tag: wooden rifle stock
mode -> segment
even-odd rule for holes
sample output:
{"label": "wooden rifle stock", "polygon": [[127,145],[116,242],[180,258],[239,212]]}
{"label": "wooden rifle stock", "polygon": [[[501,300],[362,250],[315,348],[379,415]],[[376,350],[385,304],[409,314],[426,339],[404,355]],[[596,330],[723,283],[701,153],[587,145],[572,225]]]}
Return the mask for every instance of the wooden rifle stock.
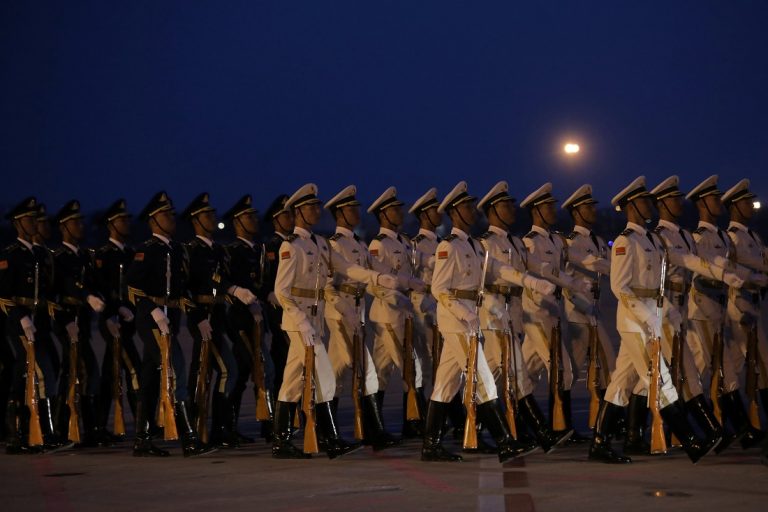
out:
{"label": "wooden rifle stock", "polygon": [[405,321],[403,352],[403,377],[407,390],[406,420],[419,420],[421,419],[416,392],[415,377],[415,363],[413,343],[413,319],[409,316]]}
{"label": "wooden rifle stock", "polygon": [[660,454],[667,453],[667,445],[663,425],[663,421],[660,412],[660,395],[662,383],[661,378],[661,338],[657,336],[651,339],[650,347],[651,355],[650,380],[648,402],[652,418],[651,425],[651,454]]}
{"label": "wooden rifle stock", "polygon": [[502,341],[502,356],[501,379],[503,386],[503,396],[505,408],[505,417],[508,427],[513,438],[518,439],[517,427],[515,419],[517,412],[517,387],[515,381],[511,377],[511,368],[516,367],[513,362],[512,351],[514,351],[513,341],[511,333],[508,331],[504,333]]}
{"label": "wooden rifle stock", "polygon": [[723,362],[724,351],[723,340],[723,331],[721,330],[715,334],[713,341],[712,360],[711,366],[712,376],[710,384],[710,397],[713,407],[713,412],[718,421],[722,424],[723,420],[721,405],[721,398],[723,394],[724,379]]}
{"label": "wooden rifle stock", "polygon": [[550,346],[550,392],[553,401],[552,410],[552,429],[555,431],[562,431],[567,429],[566,425],[564,409],[562,397],[563,385],[563,379],[561,343],[561,327],[559,319],[552,330]]}
{"label": "wooden rifle stock", "polygon": [[113,337],[112,346],[113,351],[112,360],[112,370],[113,376],[112,391],[112,395],[114,403],[114,415],[113,426],[114,434],[120,436],[124,436],[126,432],[125,426],[124,413],[122,401],[123,400],[122,381],[120,371],[120,367],[121,345],[119,337]]}
{"label": "wooden rifle stock", "polygon": [[208,408],[208,401],[210,377],[210,370],[209,366],[210,354],[210,340],[202,338],[201,342],[198,373],[196,381],[195,392],[196,429],[200,438],[203,442],[207,442],[209,433],[207,428]]}
{"label": "wooden rifle stock", "polygon": [[746,392],[749,402],[748,409],[749,421],[753,428],[757,429],[761,429],[761,425],[758,406],[758,377],[759,373],[758,364],[758,344],[757,327],[756,322],[750,327],[748,332],[746,362],[746,378],[745,380]]}
{"label": "wooden rifle stock", "polygon": [[600,357],[600,347],[597,326],[591,323],[589,324],[589,364],[587,374],[587,383],[590,394],[589,417],[589,427],[594,428],[599,410],[601,397],[599,393],[600,387],[600,372],[601,368]]}
{"label": "wooden rifle stock", "polygon": [[303,451],[310,454],[319,452],[316,428],[315,405],[315,395],[314,372],[315,360],[314,347],[310,346],[305,348],[304,380],[302,402],[302,407],[305,417],[305,426]]}
{"label": "wooden rifle stock", "polygon": [[440,361],[443,344],[443,340],[438,329],[436,322],[431,325],[432,339],[432,383],[434,388],[436,381],[436,377]]}
{"label": "wooden rifle stock", "polygon": [[178,435],[176,426],[174,404],[174,378],[170,352],[171,350],[171,340],[170,335],[161,333],[158,339],[160,348],[161,358],[161,373],[160,402],[159,406],[161,412],[160,416],[164,429],[164,440],[174,440],[178,439]]}
{"label": "wooden rifle stock", "polygon": [[466,411],[466,417],[463,442],[463,449],[476,449],[478,443],[476,426],[477,420],[476,405],[477,367],[479,339],[477,333],[471,333],[469,340],[469,348],[467,364],[466,379],[464,395],[463,400]]}
{"label": "wooden rifle stock", "polygon": [[34,341],[22,335],[22,341],[26,349],[26,381],[25,385],[26,391],[26,404],[30,413],[29,424],[28,442],[29,446],[42,446],[44,443],[40,424],[37,394],[38,392],[36,382],[36,358],[35,354]]}
{"label": "wooden rifle stock", "polygon": [[263,327],[261,322],[254,322],[253,337],[252,364],[252,381],[257,390],[256,393],[256,421],[271,421],[274,416],[273,407],[270,395],[267,389],[264,365],[264,355],[262,349],[262,339]]}
{"label": "wooden rifle stock", "polygon": [[79,368],[78,339],[70,337],[69,360],[69,377],[67,397],[67,403],[69,410],[68,435],[69,440],[78,444],[81,440],[79,424],[79,412],[80,400],[79,381],[78,374]]}
{"label": "wooden rifle stock", "polygon": [[[673,384],[675,387],[679,397],[684,397],[684,367],[683,365],[684,351],[683,345],[685,338],[683,330],[674,332],[672,343],[672,356],[670,372]],[[672,432],[671,437],[671,443],[672,447],[681,447],[682,445],[678,438]]]}
{"label": "wooden rifle stock", "polygon": [[[364,384],[365,372],[364,367],[365,363],[364,344],[362,337],[360,333],[361,328],[356,328],[353,334],[352,345],[352,397],[354,413],[354,438],[361,441],[364,437],[363,413],[361,400],[364,395]],[[343,329],[343,322],[340,322]]]}

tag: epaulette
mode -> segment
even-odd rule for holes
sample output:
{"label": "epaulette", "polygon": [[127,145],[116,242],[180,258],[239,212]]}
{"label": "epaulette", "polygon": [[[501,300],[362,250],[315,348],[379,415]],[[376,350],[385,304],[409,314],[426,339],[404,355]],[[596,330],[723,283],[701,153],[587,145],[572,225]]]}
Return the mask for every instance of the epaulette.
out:
{"label": "epaulette", "polygon": [[193,248],[200,247],[204,245],[205,245],[203,241],[196,237],[193,238],[187,242],[182,244],[184,247],[189,248]]}
{"label": "epaulette", "polygon": [[540,235],[539,234],[537,231],[531,231],[524,235],[524,238],[532,239]]}
{"label": "epaulette", "polygon": [[572,232],[568,234],[566,238],[569,240],[573,240],[580,234],[576,231],[572,231]]}
{"label": "epaulette", "polygon": [[14,241],[14,242],[7,246],[3,251],[3,252],[8,253],[12,253],[17,250],[21,249],[23,247],[21,243],[17,241]]}
{"label": "epaulette", "polygon": [[492,231],[489,230],[485,232],[477,237],[476,238],[476,239],[481,240],[485,240],[489,238],[494,234]]}
{"label": "epaulette", "polygon": [[386,238],[387,238],[387,235],[383,233],[379,233],[378,235],[374,237],[374,240],[381,241]]}
{"label": "epaulette", "polygon": [[654,233],[659,234],[665,229],[666,229],[666,226],[662,225],[658,225],[653,229]]}
{"label": "epaulette", "polygon": [[737,232],[739,231],[738,227],[734,226],[730,226],[727,231],[733,233]]}
{"label": "epaulette", "polygon": [[149,247],[153,245],[162,244],[164,244],[164,242],[155,236],[152,236],[146,240],[142,245]]}
{"label": "epaulette", "polygon": [[698,226],[693,232],[696,234],[701,234],[707,231],[707,228],[704,226]]}
{"label": "epaulette", "polygon": [[330,241],[336,241],[338,240],[344,236],[342,233],[336,232],[338,233],[335,233],[331,236],[329,238]]}
{"label": "epaulette", "polygon": [[403,233],[399,233],[399,235],[401,238],[403,243],[405,244],[409,244],[411,243],[411,239],[408,235]]}
{"label": "epaulette", "polygon": [[626,229],[620,233],[620,236],[628,236],[636,232],[633,230],[634,229],[628,228]]}
{"label": "epaulette", "polygon": [[293,233],[289,235],[286,241],[287,241],[290,243],[291,243],[300,237],[297,234]]}
{"label": "epaulette", "polygon": [[458,235],[454,234],[456,233],[451,233],[442,240],[448,242],[450,242],[449,243],[458,238]]}
{"label": "epaulette", "polygon": [[62,246],[60,247],[58,247],[54,252],[54,256],[57,257],[65,253],[67,249],[66,247]]}
{"label": "epaulette", "polygon": [[424,233],[420,233],[413,237],[412,241],[414,244],[418,244],[426,238],[426,235],[422,234]]}

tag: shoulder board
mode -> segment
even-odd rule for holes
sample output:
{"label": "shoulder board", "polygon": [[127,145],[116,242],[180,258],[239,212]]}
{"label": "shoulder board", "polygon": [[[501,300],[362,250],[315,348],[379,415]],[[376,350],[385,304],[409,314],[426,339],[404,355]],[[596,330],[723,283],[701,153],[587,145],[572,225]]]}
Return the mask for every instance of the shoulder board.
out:
{"label": "shoulder board", "polygon": [[568,234],[566,238],[569,240],[573,240],[580,234],[576,231],[572,231],[572,232]]}
{"label": "shoulder board", "polygon": [[54,256],[59,256],[67,252],[67,250],[64,246],[57,248],[54,252]]}
{"label": "shoulder board", "polygon": [[452,233],[451,233],[442,240],[450,243],[451,242],[457,238],[459,237],[456,234]]}
{"label": "shoulder board", "polygon": [[379,233],[375,238],[374,236],[374,240],[381,241],[386,238],[387,238],[387,235],[383,233]]}
{"label": "shoulder board", "polygon": [[293,233],[289,235],[286,241],[290,243],[291,243],[300,237],[297,234]]}
{"label": "shoulder board", "polygon": [[143,243],[144,246],[149,246],[161,244],[163,243],[160,239],[154,236],[152,236]]}
{"label": "shoulder board", "polygon": [[342,233],[338,233],[338,232],[329,237],[330,242],[331,241],[336,241],[343,237],[344,236]]}
{"label": "shoulder board", "polygon": [[536,231],[531,231],[524,235],[524,238],[532,239],[537,237],[540,234]]}
{"label": "shoulder board", "polygon": [[412,240],[414,244],[418,244],[419,243],[427,237],[422,233],[418,233],[415,237],[414,236]]}
{"label": "shoulder board", "polygon": [[657,225],[654,229],[654,233],[659,234],[665,229],[666,229],[666,226],[661,225]]}
{"label": "shoulder board", "polygon": [[479,240],[485,240],[489,238],[494,234],[493,232],[489,230],[480,235],[476,237],[475,238]]}
{"label": "shoulder board", "polygon": [[740,230],[735,226],[732,226],[726,231],[734,233]]}
{"label": "shoulder board", "polygon": [[707,228],[703,226],[698,226],[694,231],[694,233],[699,234],[701,234],[707,231]]}
{"label": "shoulder board", "polygon": [[633,229],[629,228],[626,229],[620,233],[620,236],[629,236],[635,232]]}
{"label": "shoulder board", "polygon": [[15,241],[6,247],[4,251],[8,253],[11,253],[18,250],[22,248],[22,244],[17,241]]}

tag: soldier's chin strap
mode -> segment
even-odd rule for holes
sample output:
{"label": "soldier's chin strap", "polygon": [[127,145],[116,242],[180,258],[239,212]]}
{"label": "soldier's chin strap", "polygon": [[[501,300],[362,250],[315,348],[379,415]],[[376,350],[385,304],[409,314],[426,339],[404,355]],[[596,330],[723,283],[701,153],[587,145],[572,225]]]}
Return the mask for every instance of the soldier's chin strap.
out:
{"label": "soldier's chin strap", "polygon": [[667,202],[663,200],[656,203],[658,204],[660,203],[661,205],[668,213],[673,219],[677,219],[680,217],[675,215],[674,215],[672,211],[669,208],[666,203]]}
{"label": "soldier's chin strap", "polygon": [[30,241],[34,240],[35,235],[29,233],[20,220],[16,222],[18,226],[17,230],[26,237]]}
{"label": "soldier's chin strap", "polygon": [[738,212],[741,217],[742,220],[745,220],[749,218],[748,216],[744,214],[739,205],[740,204],[740,200],[739,202],[733,203],[733,205],[732,205]]}
{"label": "soldier's chin strap", "polygon": [[240,226],[247,234],[251,236],[255,235],[258,231],[259,230],[253,230],[248,229],[242,221],[240,217],[236,217],[236,220]]}
{"label": "soldier's chin strap", "polygon": [[707,203],[704,198],[700,198],[699,201],[701,201],[707,211],[713,220],[717,218],[717,216],[711,212]]}
{"label": "soldier's chin strap", "polygon": [[283,232],[290,232],[291,230],[286,229],[285,226],[283,226],[280,220],[280,215],[277,215],[279,216],[273,217],[273,221],[275,221],[279,227]]}
{"label": "soldier's chin strap", "polygon": [[508,231],[511,225],[512,224],[505,221],[502,217],[498,210],[497,211],[496,206],[495,204],[490,207],[494,210],[496,216],[503,225],[504,229]]}
{"label": "soldier's chin strap", "polygon": [[397,224],[391,221],[387,214],[387,209],[385,209],[380,212],[380,213],[387,221],[390,225],[397,227]]}
{"label": "soldier's chin strap", "polygon": [[69,223],[67,222],[66,221],[63,225],[64,229],[67,233],[72,239],[76,240],[76,237],[73,235],[68,226]]}
{"label": "soldier's chin strap", "polygon": [[196,222],[198,226],[200,226],[205,232],[205,236],[209,238],[212,238],[213,234],[213,229],[206,226],[200,220],[199,216],[195,216],[194,218],[193,216],[193,222]]}
{"label": "soldier's chin strap", "polygon": [[344,209],[343,208],[339,210],[337,208],[337,211],[340,211],[343,219],[347,226],[350,226],[350,229],[352,229],[353,224],[347,219],[346,214]]}
{"label": "soldier's chin strap", "polygon": [[468,227],[472,225],[464,219],[459,209],[454,207],[453,209],[464,224],[465,225]]}
{"label": "soldier's chin strap", "polygon": [[170,233],[162,227],[158,221],[156,220],[154,216],[153,215],[150,219],[166,238],[170,239],[172,238]]}
{"label": "soldier's chin strap", "polygon": [[642,218],[644,223],[646,224],[650,224],[651,222],[651,218],[649,217],[646,218],[640,211],[638,207],[636,205],[635,201],[632,201],[630,204],[635,210],[639,217]]}
{"label": "soldier's chin strap", "polygon": [[123,237],[127,238],[128,234],[129,233],[120,231],[114,221],[110,221],[110,226],[122,237]]}
{"label": "soldier's chin strap", "polygon": [[301,216],[302,220],[306,226],[310,226],[312,225],[308,222],[307,221],[303,214],[301,207],[297,208],[295,208],[294,211],[297,212]]}

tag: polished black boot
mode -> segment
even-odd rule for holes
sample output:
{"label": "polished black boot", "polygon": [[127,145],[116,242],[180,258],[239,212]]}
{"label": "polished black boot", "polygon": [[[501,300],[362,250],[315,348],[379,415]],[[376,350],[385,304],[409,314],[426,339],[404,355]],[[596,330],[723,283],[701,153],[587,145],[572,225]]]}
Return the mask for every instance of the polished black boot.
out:
{"label": "polished black boot", "polygon": [[594,434],[589,451],[589,460],[592,460],[606,463],[619,464],[632,463],[630,458],[619,454],[614,451],[611,446],[611,436],[616,423],[616,419],[623,413],[623,408],[603,400],[599,411],[594,430]]}
{"label": "polished black boot", "polygon": [[690,460],[695,464],[704,456],[708,454],[718,445],[722,438],[718,437],[702,441],[697,438],[680,409],[676,401],[660,410],[661,415],[667,425],[681,443]]}
{"label": "polished black boot", "polygon": [[333,415],[332,416],[331,402],[323,402],[315,405],[315,411],[318,429],[323,435],[326,441],[325,451],[329,459],[333,459],[355,451],[363,447],[358,443],[350,443],[341,438],[339,435]]}
{"label": "polished black boot", "polygon": [[80,399],[83,424],[82,446],[89,447],[105,447],[112,446],[112,439],[108,432],[99,423],[99,416],[97,410],[97,398],[91,395],[82,395]]}
{"label": "polished black boot", "polygon": [[[242,399],[242,394],[233,393],[229,396],[232,403],[232,408],[234,415],[233,424],[234,433],[237,438],[237,441],[239,445],[255,443],[255,439],[244,435],[240,432],[238,427],[239,423],[239,418]],[[274,440],[271,438],[267,441],[271,443]]]}
{"label": "polished black boot", "polygon": [[175,416],[178,433],[181,437],[184,457],[192,457],[204,455],[217,451],[217,447],[204,445],[199,439],[197,433],[194,429],[188,411],[187,404],[183,401],[177,401],[175,405]]}
{"label": "polished black boot", "polygon": [[457,393],[448,405],[447,412],[447,416],[453,428],[452,435],[455,440],[463,441],[466,416],[461,393]]}
{"label": "polished black boot", "polygon": [[740,394],[738,390],[722,395],[721,404],[723,414],[723,423],[728,420],[736,431],[736,437],[738,438],[743,449],[748,449],[760,445],[765,438],[765,433],[753,427],[750,422],[745,408],[742,401]]}
{"label": "polished black boot", "polygon": [[145,406],[140,399],[136,405],[136,436],[133,448],[133,457],[166,457],[171,456],[169,452],[159,448],[154,445],[149,431],[150,425],[149,419],[150,415],[148,411],[149,407]]}
{"label": "polished black boot", "polygon": [[555,433],[550,430],[546,419],[540,409],[532,394],[518,400],[519,413],[524,421],[533,432],[537,442],[542,448],[545,453],[549,454],[568,439],[572,435],[573,431],[568,431],[561,433]]}
{"label": "polished black boot", "polygon": [[591,441],[591,438],[581,435],[573,426],[572,417],[571,390],[563,390],[561,394],[562,395],[563,409],[566,426],[565,431],[557,432],[555,434],[562,434],[571,430],[574,433],[566,440],[570,444],[583,444]]}
{"label": "polished black boot", "polygon": [[718,437],[722,439],[715,449],[718,454],[725,450],[733,440],[735,436],[726,435],[723,428],[716,418],[711,408],[704,398],[701,394],[686,402],[685,408],[698,424],[705,434],[708,441]]}
{"label": "polished black boot", "polygon": [[421,438],[424,434],[423,425],[423,415],[421,420],[407,420],[407,393],[403,393],[403,408],[402,412],[403,418],[403,424],[402,435],[403,439]]}
{"label": "polished black boot", "polygon": [[289,417],[290,419],[288,427],[289,439],[292,439],[300,429],[300,427],[295,427],[297,415],[299,415],[298,404],[297,402],[289,402]]}
{"label": "polished black boot", "polygon": [[232,429],[235,414],[231,402],[227,396],[223,393],[215,392],[212,398],[212,421],[209,439],[209,444],[221,449],[231,449],[238,448],[239,444],[237,438]]}
{"label": "polished black boot", "polygon": [[441,462],[454,462],[463,460],[461,456],[448,452],[442,445],[442,439],[444,431],[446,415],[449,407],[448,403],[439,402],[432,400],[428,404],[421,458],[422,461]]}
{"label": "polished black boot", "polygon": [[645,440],[645,436],[648,413],[647,398],[640,395],[632,394],[627,409],[627,426],[623,452],[627,455],[650,455],[650,444]]}
{"label": "polished black boot", "polygon": [[66,396],[61,394],[54,398],[53,404],[53,416],[55,433],[58,438],[64,442],[69,442],[69,419],[70,413],[69,408],[66,402]]}
{"label": "polished black boot", "polygon": [[21,416],[21,407],[18,401],[10,400],[7,404],[5,413],[6,435],[6,454],[13,455],[25,454],[29,453],[29,448],[23,434],[22,427],[23,419]]}
{"label": "polished black boot", "polygon": [[273,458],[284,459],[307,459],[311,458],[311,454],[306,454],[294,446],[291,442],[291,436],[290,427],[292,420],[291,410],[295,410],[295,403],[276,401],[274,414],[275,430],[272,447],[272,454]]}
{"label": "polished black boot", "polygon": [[363,442],[364,445],[371,445],[374,451],[378,451],[401,444],[401,440],[391,435],[385,430],[377,403],[375,394],[371,394],[363,397],[362,401],[365,438]]}
{"label": "polished black boot", "polygon": [[525,455],[534,451],[538,448],[535,443],[525,444],[514,439],[511,435],[505,420],[502,416],[498,401],[494,399],[477,406],[478,416],[487,427],[498,447],[498,457],[500,464],[510,459]]}

